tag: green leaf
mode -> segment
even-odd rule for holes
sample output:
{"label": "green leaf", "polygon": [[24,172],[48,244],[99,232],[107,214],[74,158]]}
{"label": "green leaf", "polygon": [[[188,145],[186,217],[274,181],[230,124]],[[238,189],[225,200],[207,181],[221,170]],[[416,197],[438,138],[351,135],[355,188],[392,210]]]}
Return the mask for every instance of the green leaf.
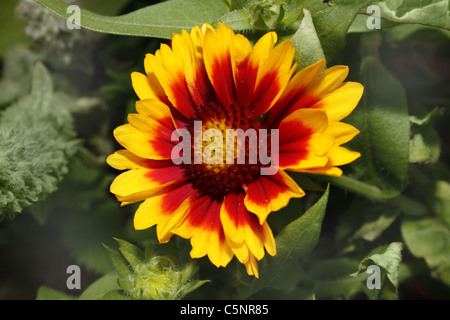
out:
{"label": "green leaf", "polygon": [[103,298],[107,293],[111,291],[120,289],[117,281],[119,276],[115,271],[113,271],[101,277],[88,286],[79,297],[79,300],[98,300]]}
{"label": "green leaf", "polygon": [[64,293],[51,288],[44,286],[40,286],[37,292],[36,299],[37,300],[75,300],[75,298]]}
{"label": "green leaf", "polygon": [[[366,222],[356,231],[354,236],[355,238],[360,237],[367,241],[373,241],[379,237],[383,231],[387,229],[394,221],[398,216],[400,214],[400,210],[390,209],[392,210],[380,212],[382,213],[373,220]],[[371,208],[376,208],[375,206]]]}
{"label": "green leaf", "polygon": [[347,276],[335,280],[327,281],[321,281],[315,282],[314,291],[315,295],[319,300],[330,299],[351,299],[352,296],[362,291],[363,287],[362,283],[364,277],[360,276],[354,278]]}
{"label": "green leaf", "polygon": [[362,1],[348,0],[339,0],[333,1],[333,5],[328,4],[321,1],[313,0],[308,0],[306,3],[306,8],[311,12],[314,25],[321,43],[327,61],[329,64],[345,46],[347,32],[352,22],[360,9],[367,5],[370,1],[366,0]]}
{"label": "green leaf", "polygon": [[217,24],[219,21],[224,23],[234,30],[237,31],[246,31],[251,30],[253,29],[253,25],[251,24],[249,19],[248,12],[246,9],[238,9],[225,14],[225,15],[221,16],[214,24]]}
{"label": "green leaf", "polygon": [[[369,17],[365,12],[366,11],[361,12],[361,9],[360,11],[356,16],[352,23],[348,29],[348,33],[362,33],[376,31],[376,28],[375,30],[370,28],[368,28],[367,24]],[[380,28],[381,30],[385,30],[389,28],[397,26],[398,24],[394,22],[381,18],[380,21]]]}
{"label": "green leaf", "polygon": [[[361,69],[362,83],[366,89],[358,107],[345,119],[361,131],[348,145],[350,149],[360,151],[363,156],[351,165],[360,175],[360,184],[367,184],[379,190],[372,195],[369,190],[358,189],[358,183],[352,186],[350,182],[347,186],[354,191],[370,198],[392,198],[399,195],[406,186],[408,178],[410,127],[406,95],[402,86],[385,68],[376,56],[380,39],[378,33],[367,33],[362,36],[363,50],[370,54],[362,60]],[[338,181],[342,178],[334,178],[329,181]]]}
{"label": "green leaf", "polygon": [[248,0],[223,0],[229,3],[228,4],[231,11],[239,9],[241,9],[247,4]]}
{"label": "green leaf", "polygon": [[274,30],[281,34],[292,34],[298,27],[304,6],[306,0],[293,0],[289,1],[283,0],[273,0],[269,1],[261,0],[249,0],[243,6],[243,2],[236,6],[231,6],[231,11],[218,19],[216,23],[221,22],[225,23],[235,31],[263,30],[268,31]]}
{"label": "green leaf", "polygon": [[[81,17],[80,22],[81,26],[87,29],[99,32],[113,34],[150,37],[170,39],[173,33],[179,33],[184,29],[190,30],[194,25],[201,25],[207,22],[212,23],[229,11],[225,3],[219,0],[171,0],[149,6],[121,16],[112,17],[100,15],[81,8]],[[65,19],[69,18],[72,13],[66,11],[69,4],[55,0],[34,0],[41,4]]]}
{"label": "green leaf", "polygon": [[314,259],[310,261],[307,270],[308,274],[314,282],[313,292],[317,299],[349,299],[354,295],[363,290],[365,275],[361,275],[354,277],[349,276],[349,274],[359,267],[359,260],[344,258],[333,258],[331,259],[323,258],[319,260]]}
{"label": "green leaf", "polygon": [[77,150],[79,146],[79,141],[75,139],[76,135],[67,101],[61,101],[58,95],[53,92],[52,78],[42,63],[36,63],[32,71],[31,93],[24,93],[20,100],[10,106],[1,114],[0,123],[0,220],[5,217],[11,218],[24,209],[44,199],[58,189],[59,184],[68,171],[69,160]]}
{"label": "green leaf", "polygon": [[[369,3],[366,5],[375,5],[379,7],[380,11],[380,27],[384,30],[393,26],[410,25],[416,24],[418,28],[425,26],[435,27],[449,30],[450,26],[450,2],[447,0],[430,0],[426,1],[418,0],[382,0]],[[356,17],[353,22],[348,31],[350,33],[369,32],[374,30],[367,28],[367,22],[370,13],[366,13],[366,10],[363,8]],[[333,4],[338,1],[332,1]],[[353,1],[357,4],[357,0]]]}
{"label": "green leaf", "polygon": [[257,29],[269,30],[273,30],[280,23],[284,16],[284,7],[285,3],[281,0],[274,0],[270,1],[260,0],[248,0],[246,7],[250,23]]}
{"label": "green leaf", "polygon": [[412,254],[418,258],[424,258],[427,264],[432,271],[431,275],[443,281],[450,286],[450,229],[437,218],[427,218],[425,219],[404,219],[401,226],[401,232],[406,245]]}
{"label": "green leaf", "polygon": [[35,54],[23,47],[13,47],[6,51],[3,59],[2,78],[0,81],[0,90],[2,93],[0,96],[0,109],[5,106],[19,99],[26,92],[30,92],[31,81],[33,68],[37,58]]}
{"label": "green leaf", "polygon": [[350,276],[356,276],[367,270],[370,265],[377,265],[381,270],[381,289],[373,288],[366,291],[371,298],[384,299],[398,299],[398,294],[397,290],[399,283],[398,279],[401,260],[401,253],[403,246],[401,242],[393,242],[387,246],[379,247],[374,250],[365,258],[361,261],[357,272]]}
{"label": "green leaf", "polygon": [[120,278],[125,279],[129,279],[132,275],[132,271],[123,256],[117,251],[105,245],[103,245],[107,252],[110,258],[114,268]]}
{"label": "green leaf", "polygon": [[295,31],[298,27],[300,23],[301,18],[304,12],[305,7],[307,0],[288,0],[284,6],[284,17],[279,25],[280,32],[284,32],[284,30],[291,30]]}
{"label": "green leaf", "polygon": [[338,242],[345,246],[349,245],[359,238],[370,242],[376,239],[393,223],[400,213],[400,208],[393,206],[389,206],[384,203],[374,203],[366,198],[358,197],[352,202],[349,208],[340,218],[337,227],[337,233],[336,235]]}
{"label": "green leaf", "polygon": [[206,283],[210,282],[210,280],[193,280],[189,278],[183,283],[185,284],[181,287],[181,291],[182,297],[179,299],[181,299],[190,293],[194,291],[199,288]]}
{"label": "green leaf", "polygon": [[450,183],[443,180],[439,180],[434,182],[432,187],[430,189],[430,195],[427,200],[431,208],[437,217],[439,217],[446,225],[450,230]]}
{"label": "green leaf", "polygon": [[377,1],[370,3],[380,7],[381,11],[381,18],[398,23],[413,24],[420,24],[447,29],[450,30],[450,0],[429,0],[425,1],[421,0],[384,0],[382,1]]}
{"label": "green leaf", "polygon": [[119,250],[125,258],[130,264],[131,268],[134,269],[142,263],[144,259],[144,254],[143,250],[142,250],[136,246],[126,241],[119,239],[115,239],[119,244]]}
{"label": "green leaf", "polygon": [[301,22],[300,26],[295,34],[291,38],[293,44],[296,48],[294,61],[298,64],[298,69],[302,69],[308,66],[313,64],[318,61],[325,58],[324,53],[322,49],[321,43],[315,29],[311,14],[308,10],[304,9],[304,16]]}
{"label": "green leaf", "polygon": [[276,239],[277,254],[273,257],[267,256],[259,262],[259,279],[252,279],[248,287],[241,288],[241,298],[249,297],[265,287],[280,288],[291,288],[295,287],[299,280],[307,277],[298,260],[313,250],[319,239],[323,220],[328,202],[329,188],[328,188],[319,200],[301,216],[296,220],[287,225],[278,235]]}
{"label": "green leaf", "polygon": [[421,118],[414,115],[409,117],[412,127],[412,137],[410,141],[410,154],[409,161],[413,163],[436,163],[440,156],[441,144],[441,140],[436,130],[433,126],[433,120],[439,115],[443,115],[443,109],[436,107]]}
{"label": "green leaf", "polygon": [[373,242],[378,239],[382,241],[384,232],[397,220],[402,212],[406,215],[418,217],[429,213],[429,209],[424,204],[401,195],[400,196],[381,202],[375,202],[363,197],[356,197],[349,206],[347,210],[339,218],[336,230],[336,238],[340,252],[344,253],[351,252],[359,248],[360,245],[365,245],[363,241]]}
{"label": "green leaf", "polygon": [[359,270],[366,269],[369,263],[374,263],[379,266],[385,269],[387,273],[387,277],[394,286],[398,287],[398,271],[400,266],[401,258],[401,252],[403,248],[402,243],[398,242],[392,242],[389,246],[377,249],[361,262]]}
{"label": "green leaf", "polygon": [[321,228],[327,205],[329,192],[329,186],[327,189],[319,200],[300,217],[286,226],[276,238],[277,250],[277,255],[272,260],[278,259],[277,260],[286,262],[291,259],[295,260],[296,259],[304,256],[313,250],[317,243],[320,236]]}
{"label": "green leaf", "polygon": [[51,76],[45,67],[42,63],[36,63],[33,71],[32,86],[31,98],[36,102],[31,107],[33,111],[37,111],[41,108],[46,108],[50,104],[53,92],[53,85],[52,81]]}
{"label": "green leaf", "polygon": [[103,296],[102,300],[131,300],[132,298],[123,291],[124,290],[119,289],[115,289],[108,292]]}
{"label": "green leaf", "polygon": [[89,10],[95,12],[99,14],[110,16],[118,14],[123,8],[131,2],[131,0],[117,0],[113,1],[107,0],[83,0],[82,2],[84,7]]}
{"label": "green leaf", "polygon": [[361,81],[365,88],[364,94],[360,102],[353,112],[346,118],[346,122],[355,126],[361,132],[347,145],[350,149],[361,152],[361,157],[348,166],[355,171],[352,176],[331,177],[323,176],[318,176],[318,178],[368,198],[382,200],[390,199],[398,196],[404,189],[408,181],[410,126],[407,99],[403,86],[393,75],[389,73],[380,61],[378,55],[378,49],[381,43],[381,36],[377,31],[361,35],[361,51],[364,57],[361,66]]}
{"label": "green leaf", "polygon": [[198,271],[198,267],[196,263],[194,262],[190,262],[183,266],[180,271],[180,282],[183,283],[188,282]]}
{"label": "green leaf", "polygon": [[428,112],[425,116],[421,117],[419,117],[415,115],[411,115],[410,118],[410,122],[415,125],[420,126],[420,127],[428,124],[434,119],[438,116],[442,116],[444,112],[444,108],[435,107],[432,111]]}
{"label": "green leaf", "polygon": [[437,162],[440,156],[441,145],[441,141],[439,135],[435,129],[429,126],[425,127],[420,132],[413,135],[410,141],[410,150],[409,161],[412,163],[433,163]]}

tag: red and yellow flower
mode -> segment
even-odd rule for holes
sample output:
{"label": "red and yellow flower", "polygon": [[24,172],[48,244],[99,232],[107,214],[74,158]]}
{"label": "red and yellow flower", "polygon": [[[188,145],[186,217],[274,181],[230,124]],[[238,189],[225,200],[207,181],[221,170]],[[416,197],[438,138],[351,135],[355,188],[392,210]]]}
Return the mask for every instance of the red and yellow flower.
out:
{"label": "red and yellow flower", "polygon": [[[340,121],[354,109],[362,96],[363,88],[359,83],[345,82],[349,69],[344,66],[335,66],[324,70],[325,60],[320,61],[295,73],[294,48],[289,39],[275,46],[278,36],[273,32],[267,33],[252,46],[247,38],[220,23],[216,30],[206,24],[173,36],[171,45],[163,44],[155,54],[147,54],[144,61],[145,74],[135,72],[131,75],[133,87],[140,100],[136,102],[137,113],[128,115],[128,123],[115,129],[114,136],[124,148],[107,157],[107,163],[118,170],[127,170],[116,177],[110,188],[122,205],[143,201],[135,213],[134,222],[135,229],[145,229],[156,225],[159,242],[167,242],[174,234],[191,240],[191,258],[199,258],[206,255],[215,266],[226,266],[234,256],[246,267],[248,274],[258,276],[257,261],[262,259],[266,253],[276,255],[275,239],[267,222],[267,215],[287,205],[290,199],[302,197],[306,194],[285,171],[293,171],[338,176],[343,172],[337,167],[354,161],[360,154],[341,146],[358,134],[357,128]],[[272,175],[260,175],[261,164],[211,164],[205,163],[175,164],[171,156],[177,141],[172,141],[172,133],[180,128],[192,132],[194,121],[202,121],[202,129],[215,128],[221,130],[258,128],[277,129],[279,134],[279,152],[278,171]]]}

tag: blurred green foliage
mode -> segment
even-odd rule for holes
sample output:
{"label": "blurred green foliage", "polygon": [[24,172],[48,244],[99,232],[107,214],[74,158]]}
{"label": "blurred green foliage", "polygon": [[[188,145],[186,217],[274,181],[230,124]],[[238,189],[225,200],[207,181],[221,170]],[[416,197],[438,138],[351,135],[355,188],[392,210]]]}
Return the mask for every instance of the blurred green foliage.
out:
{"label": "blurred green foliage", "polygon": [[[205,14],[190,4],[200,2],[171,0],[156,6],[144,0],[97,1],[84,0],[85,18],[82,30],[66,30],[62,19],[30,0],[21,15],[29,20],[14,19],[14,10],[20,1],[9,1],[0,3],[0,56],[1,60],[0,99],[0,219],[0,298],[87,299],[144,297],[128,276],[146,272],[156,266],[143,267],[155,256],[170,258],[170,268],[160,268],[163,279],[182,288],[187,279],[203,279],[211,282],[192,282],[188,297],[196,298],[329,299],[450,299],[450,177],[449,162],[450,51],[447,1],[376,1],[381,9],[381,30],[368,29],[366,7],[370,1],[342,0],[327,1],[303,0],[279,1],[208,0]],[[242,265],[234,261],[225,269],[217,269],[204,259],[197,259],[198,268],[190,268],[189,242],[175,236],[171,243],[154,246],[156,230],[135,231],[132,227],[132,214],[137,206],[120,207],[109,191],[109,185],[117,172],[106,166],[105,157],[118,148],[112,137],[112,129],[124,122],[128,113],[133,111],[136,98],[131,87],[130,72],[143,70],[143,58],[181,28],[171,20],[182,22],[184,29],[199,23],[224,21],[254,41],[267,30],[276,30],[282,40],[290,37],[297,49],[296,61],[303,67],[324,56],[328,66],[343,64],[350,66],[349,80],[365,84],[364,97],[347,121],[358,127],[362,133],[347,146],[364,154],[358,161],[345,167],[345,176],[337,178],[298,174],[292,176],[309,193],[306,198],[292,200],[289,206],[269,216],[269,222],[277,238],[277,255],[260,261],[260,280],[246,276]],[[65,286],[65,265],[79,264],[87,276],[81,292],[71,292]],[[374,263],[381,268],[381,290],[367,289],[368,267]],[[38,0],[57,14],[67,18],[66,4],[53,0]],[[26,265],[42,266],[26,273],[36,279],[24,277]],[[38,30],[53,30],[50,38]],[[32,244],[42,249],[31,253]]]}

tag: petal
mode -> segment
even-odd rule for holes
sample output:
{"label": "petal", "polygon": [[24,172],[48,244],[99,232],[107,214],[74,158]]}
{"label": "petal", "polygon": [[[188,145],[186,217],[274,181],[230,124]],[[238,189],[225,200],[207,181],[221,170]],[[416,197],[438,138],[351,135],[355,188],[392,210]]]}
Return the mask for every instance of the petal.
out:
{"label": "petal", "polygon": [[224,231],[231,248],[241,263],[246,263],[252,254],[258,260],[262,259],[264,255],[264,247],[267,245],[270,254],[275,254],[275,242],[271,231],[266,221],[261,225],[258,220],[257,216],[247,210],[244,203],[244,193],[236,194],[232,193],[225,196],[221,211],[220,216]]}
{"label": "petal", "polygon": [[[326,59],[321,59],[315,63],[302,69],[295,74],[289,82],[289,84],[286,88],[286,95],[292,95],[299,92],[302,88],[306,87],[309,83],[320,76],[325,67],[326,63]],[[290,92],[291,89],[295,92]]]}
{"label": "petal", "polygon": [[186,238],[191,238],[192,249],[190,254],[192,258],[199,258],[207,255],[213,264],[217,266],[226,266],[233,257],[233,253],[226,240],[220,219],[220,214],[221,202],[211,199],[208,195],[195,200],[191,205],[184,221],[176,228],[172,230],[172,232]]}
{"label": "petal", "polygon": [[279,122],[283,118],[300,108],[307,108],[316,104],[318,100],[317,98],[311,95],[307,95],[304,90],[311,80],[317,78],[322,71],[325,65],[325,60],[323,59],[314,64],[298,71],[292,78],[287,85],[283,93],[270,111],[268,121],[271,123]]}
{"label": "petal", "polygon": [[258,216],[260,224],[263,224],[270,212],[278,210],[286,206],[291,198],[299,198],[305,195],[303,191],[289,175],[282,171],[278,171],[275,175],[269,176],[262,176],[248,185],[244,201],[245,205],[249,211],[254,213]]}
{"label": "petal", "polygon": [[292,170],[297,169],[303,169],[323,166],[327,163],[328,159],[322,155],[335,144],[333,136],[325,134],[328,124],[328,120],[324,111],[312,109],[299,109],[291,114],[282,121],[279,126],[279,168]]}
{"label": "petal", "polygon": [[175,123],[170,110],[170,107],[164,103],[158,100],[150,99],[144,99],[136,102],[136,109],[138,113],[147,117],[162,124],[167,128],[171,130],[175,129]]}
{"label": "petal", "polygon": [[246,216],[248,211],[245,206],[243,202],[239,201],[242,196],[238,194],[232,193],[224,197],[223,204],[221,208],[220,218],[223,225],[224,231],[229,241],[232,246],[240,246],[245,240],[245,234],[243,230],[246,225]]}
{"label": "petal", "polygon": [[173,234],[175,234],[173,230],[174,230],[183,223],[188,215],[190,209],[195,196],[187,197],[176,210],[166,220],[161,223],[157,225],[157,235],[159,243],[165,243],[169,241]]}
{"label": "petal", "polygon": [[235,103],[235,88],[234,84],[230,51],[232,38],[235,36],[234,32],[229,27],[222,23],[218,25],[216,32],[208,29],[205,34],[204,49],[203,55],[206,71],[218,97],[225,106],[229,106]]}
{"label": "petal", "polygon": [[[168,106],[160,101],[147,99],[136,102],[136,109],[139,114],[129,114],[128,119],[129,123],[147,136],[147,144],[150,144],[150,148],[147,151],[151,150],[152,153],[147,153],[147,157],[154,159],[171,159],[172,155],[171,153],[177,142],[172,140],[172,135],[179,126],[183,127],[186,125],[181,121],[175,121]],[[120,143],[129,144],[131,142],[127,140],[123,136]]]}
{"label": "petal", "polygon": [[112,183],[110,187],[111,193],[115,194],[118,200],[122,202],[132,203],[144,200],[159,192],[176,183],[181,183],[184,179],[183,172],[181,168],[171,165],[163,167],[157,167],[145,169],[135,169],[129,170],[117,176]]}
{"label": "petal", "polygon": [[354,82],[346,82],[341,86],[337,89],[323,96],[320,102],[320,109],[324,110],[327,114],[330,121],[338,121],[344,118],[353,111],[359,102],[363,94],[364,88],[361,84]]}
{"label": "petal", "polygon": [[[136,110],[140,113],[136,114],[128,114],[128,124],[119,127],[114,130],[114,135],[117,141],[123,146],[142,158],[162,160],[165,159],[171,159],[171,154],[176,142],[172,140],[172,133],[176,130],[175,123],[168,106],[158,100],[147,99],[136,102]],[[183,126],[183,123],[178,121],[177,124]]]}
{"label": "petal", "polygon": [[329,165],[332,166],[339,166],[347,164],[352,162],[361,156],[362,155],[358,152],[352,151],[344,147],[338,146],[331,148],[326,154],[329,159]]}
{"label": "petal", "polygon": [[270,51],[266,59],[259,64],[258,72],[255,87],[253,94],[252,103],[254,107],[252,116],[257,117],[265,113],[272,107],[276,100],[282,93],[286,85],[294,70],[292,68],[295,49],[290,40],[286,40]]}
{"label": "petal", "polygon": [[258,66],[263,64],[269,55],[270,52],[272,51],[274,46],[277,41],[277,34],[274,32],[269,32],[265,34],[254,44],[253,51],[251,59],[252,59],[252,64]]}
{"label": "petal", "polygon": [[141,73],[137,72],[132,72],[131,77],[132,85],[136,93],[140,99],[148,99],[155,98],[156,94],[154,93],[153,88],[149,79],[147,76]]}
{"label": "petal", "polygon": [[262,231],[262,235],[264,243],[264,246],[269,255],[274,256],[277,254],[276,247],[275,239],[274,239],[272,231],[269,226],[267,222],[266,222],[261,226],[263,227]]}
{"label": "petal", "polygon": [[123,125],[116,128],[113,133],[116,140],[124,147],[141,158],[160,160],[171,159],[171,152],[176,143],[171,141],[171,136],[174,129],[170,129],[166,127],[161,123],[152,119],[139,114],[130,114],[128,117],[130,124]]}
{"label": "petal", "polygon": [[258,266],[257,261],[254,256],[250,256],[249,261],[245,263],[245,267],[248,274],[249,275],[253,275],[257,278],[259,278],[259,270]]}
{"label": "petal", "polygon": [[193,28],[191,34],[184,30],[183,31],[181,36],[174,37],[172,44],[174,51],[178,51],[176,46],[183,47],[185,51],[190,53],[185,55],[184,72],[188,89],[196,106],[206,106],[212,101],[218,100],[207,74],[203,59],[203,53],[204,37],[202,32],[198,26]]}
{"label": "petal", "polygon": [[178,188],[172,189],[165,193],[158,194],[147,199],[140,205],[135,214],[134,219],[134,228],[137,230],[143,230],[158,224],[164,224],[186,199],[193,195],[195,191],[190,184],[185,184]]}
{"label": "petal", "polygon": [[336,167],[332,167],[324,166],[326,167],[318,168],[314,168],[306,170],[298,170],[298,172],[304,172],[314,174],[326,175],[338,177],[342,175],[344,173],[343,172],[340,168]]}
{"label": "petal", "polygon": [[358,152],[352,151],[340,146],[333,146],[326,154],[328,161],[323,167],[313,167],[305,169],[293,170],[294,171],[305,172],[315,174],[327,175],[332,176],[341,176],[343,172],[340,168],[336,167],[337,166],[344,165],[354,161],[362,155]]}
{"label": "petal", "polygon": [[107,157],[106,162],[112,167],[119,170],[134,169],[143,169],[148,168],[148,160],[137,156],[128,150],[123,149],[119,150]]}
{"label": "petal", "polygon": [[170,137],[172,132],[175,128],[173,124],[168,126],[163,122],[166,121],[171,122],[171,118],[166,119],[156,120],[142,114],[135,114],[131,113],[133,114],[128,114],[127,119],[129,123],[135,128],[146,134],[153,139],[162,139],[166,140],[168,136],[170,142]]}
{"label": "petal", "polygon": [[251,62],[252,54],[252,47],[248,39],[239,34],[232,39],[231,52],[234,83],[236,90],[236,104],[245,108],[248,108],[252,98],[252,95],[248,92],[253,92],[255,85],[258,69],[258,64]]}
{"label": "petal", "polygon": [[200,228],[203,222],[202,219],[205,218],[206,214],[208,210],[211,205],[211,198],[208,196],[204,196],[193,199],[189,208],[189,214],[183,224],[178,227],[173,231],[178,235],[184,238],[190,239],[198,228]]}
{"label": "petal", "polygon": [[[356,105],[355,100],[359,101],[361,92],[358,91],[357,85],[343,83],[348,74],[349,70],[347,66],[334,66],[326,70],[320,74],[324,65],[324,61],[320,61],[297,73],[290,81],[283,94],[272,109],[269,118],[269,123],[276,126],[283,118],[295,111],[302,108],[311,108],[322,109],[327,112],[330,121],[334,121],[339,120],[350,113]],[[342,96],[341,86],[349,90],[347,97]],[[334,94],[337,90],[339,92]]]}
{"label": "petal", "polygon": [[346,123],[340,122],[330,122],[326,130],[326,134],[328,134],[333,136],[337,145],[340,145],[349,141],[359,133],[359,130],[354,127],[353,126]]}
{"label": "petal", "polygon": [[307,87],[306,91],[313,94],[314,96],[319,97],[329,92],[331,92],[341,86],[343,82],[346,78],[348,76],[349,70],[348,66],[341,65],[337,65],[327,69],[318,77],[310,82]]}
{"label": "petal", "polygon": [[311,134],[324,133],[328,126],[328,119],[326,113],[320,110],[310,109],[300,109],[289,115],[288,117],[284,118],[279,127],[280,143],[283,142],[294,141],[304,137],[310,136]]}
{"label": "petal", "polygon": [[145,62],[153,72],[157,78],[169,100],[176,109],[187,118],[193,117],[195,114],[195,106],[186,84],[186,80],[184,74],[184,64],[182,64],[176,59],[175,55],[167,45],[163,44],[160,49],[154,55],[150,54],[146,55]]}

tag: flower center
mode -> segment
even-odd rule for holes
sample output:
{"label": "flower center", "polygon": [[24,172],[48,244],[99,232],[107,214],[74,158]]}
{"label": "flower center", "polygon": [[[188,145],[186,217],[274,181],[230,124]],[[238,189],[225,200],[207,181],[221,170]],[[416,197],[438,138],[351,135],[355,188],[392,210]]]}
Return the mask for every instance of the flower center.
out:
{"label": "flower center", "polygon": [[241,192],[244,185],[248,184],[260,176],[260,169],[262,165],[259,160],[258,153],[258,130],[261,126],[261,123],[249,117],[248,111],[242,107],[232,106],[226,108],[220,105],[211,104],[206,107],[200,107],[196,114],[196,117],[191,119],[187,127],[191,135],[191,164],[183,164],[186,176],[201,195],[208,195],[215,199],[220,200],[226,195],[233,192]]}

